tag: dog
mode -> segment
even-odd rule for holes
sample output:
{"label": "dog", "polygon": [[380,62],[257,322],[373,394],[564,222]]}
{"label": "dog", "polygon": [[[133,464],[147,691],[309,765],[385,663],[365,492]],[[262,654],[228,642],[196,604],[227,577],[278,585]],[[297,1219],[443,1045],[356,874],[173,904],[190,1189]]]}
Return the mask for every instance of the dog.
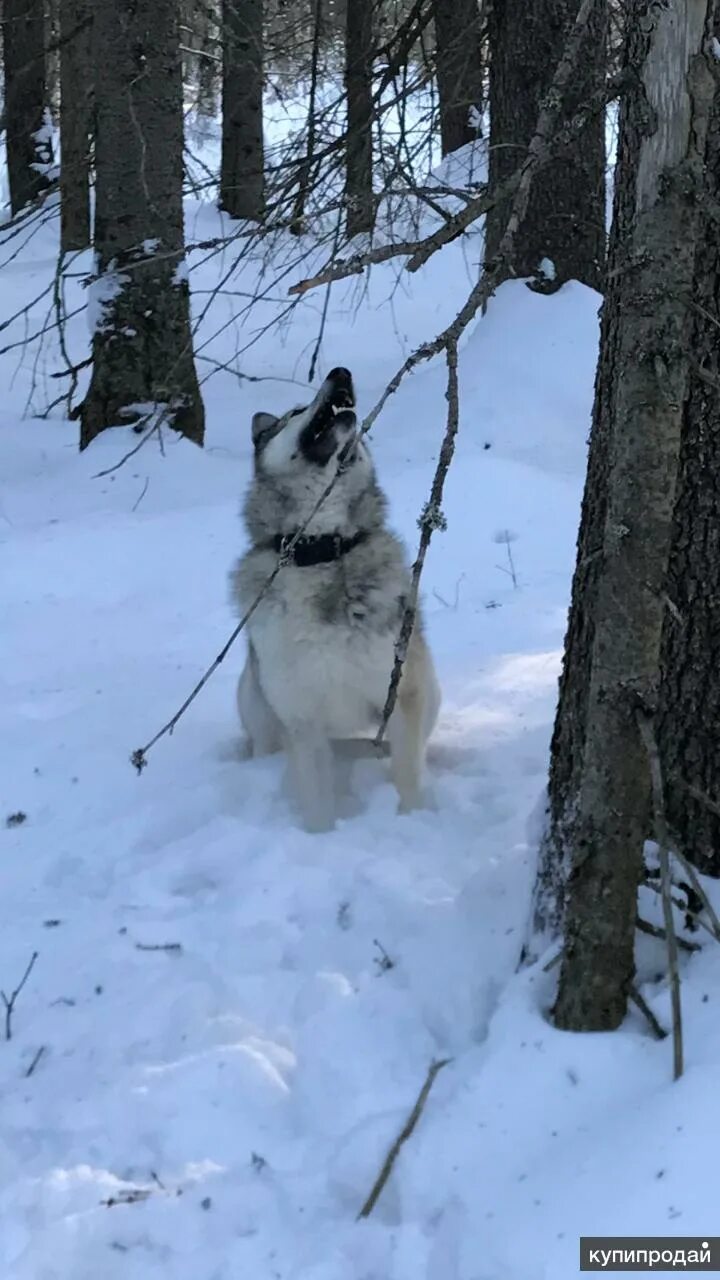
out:
{"label": "dog", "polygon": [[[256,413],[253,418],[254,473],[242,511],[251,546],[231,573],[231,596],[241,617],[252,609],[247,625],[247,658],[236,693],[249,756],[286,752],[291,793],[305,829],[314,833],[333,829],[338,815],[338,744],[378,732],[394,666],[395,650],[412,580],[402,543],[386,526],[386,505],[366,442],[358,435],[353,381],[349,370],[337,367],[330,372],[310,405],[283,414]],[[438,717],[440,691],[418,609],[387,733],[400,813],[431,805],[422,785],[426,743]],[[278,565],[279,555],[285,562],[263,595],[267,581]],[[301,530],[293,549],[287,547]]]}

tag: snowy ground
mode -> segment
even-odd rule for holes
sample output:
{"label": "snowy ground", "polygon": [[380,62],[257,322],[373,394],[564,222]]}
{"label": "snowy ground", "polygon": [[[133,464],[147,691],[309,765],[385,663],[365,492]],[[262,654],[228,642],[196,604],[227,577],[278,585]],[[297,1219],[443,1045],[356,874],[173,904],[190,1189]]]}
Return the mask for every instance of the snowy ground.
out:
{"label": "snowy ground", "polygon": [[[138,779],[128,758],[174,711],[232,629],[225,573],[244,543],[236,509],[249,474],[251,412],[301,402],[324,295],[312,292],[276,332],[261,331],[286,306],[286,289],[306,268],[266,270],[267,301],[245,318],[237,291],[255,291],[261,268],[252,262],[230,275],[202,318],[196,343],[209,423],[205,453],[174,439],[149,444],[120,470],[98,479],[138,438],[116,430],[78,456],[75,423],[35,417],[65,386],[48,376],[63,367],[53,340],[13,348],[1,355],[0,504],[3,717],[2,816],[27,815],[1,832],[0,985],[9,996],[35,952],[39,955],[13,1010],[10,1041],[0,1044],[0,1276],[8,1280],[566,1280],[578,1274],[578,1235],[710,1234],[717,1229],[716,1143],[720,952],[706,949],[685,971],[687,1077],[672,1086],[670,1052],[634,1014],[617,1035],[563,1036],[544,1020],[553,975],[515,971],[533,874],[533,819],[542,796],[578,516],[596,349],[598,297],[576,285],[543,299],[516,282],[504,287],[461,351],[462,426],[445,506],[449,529],[433,541],[424,580],[425,609],[445,699],[430,758],[438,812],[399,818],[383,765],[360,765],[356,781],[363,812],[323,838],[300,833],[279,793],[280,763],[237,761],[234,692],[242,641]],[[453,315],[475,273],[476,242],[449,247],[415,278],[390,267],[333,290],[318,371],[349,364],[367,409],[406,354]],[[444,426],[443,369],[428,364],[405,382],[373,429],[373,446],[395,525],[413,546]],[[12,262],[16,239],[0,251],[4,315],[51,284],[56,230],[43,226]],[[355,1219],[435,1057],[450,1057],[370,1219]],[[643,991],[662,1021],[670,1021],[660,948],[642,939]],[[198,319],[232,258],[196,254],[192,279]],[[188,239],[216,235],[220,218],[208,205],[188,206]],[[52,296],[0,334],[4,348],[38,329]],[[68,324],[70,358],[84,357],[88,333],[81,314]],[[67,292],[70,311],[85,300],[78,278]]]}

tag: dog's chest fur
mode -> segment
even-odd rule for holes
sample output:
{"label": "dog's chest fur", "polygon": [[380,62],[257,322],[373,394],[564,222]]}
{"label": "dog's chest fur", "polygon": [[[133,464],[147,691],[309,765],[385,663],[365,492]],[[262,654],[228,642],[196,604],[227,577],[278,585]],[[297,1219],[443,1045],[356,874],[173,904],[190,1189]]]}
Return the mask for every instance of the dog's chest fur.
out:
{"label": "dog's chest fur", "polygon": [[[388,532],[380,529],[361,545],[331,564],[283,568],[251,617],[247,629],[258,659],[261,683],[271,704],[282,710],[284,720],[309,718],[335,736],[348,736],[374,726],[384,703],[394,660],[394,647],[410,581],[401,544]],[[240,609],[247,609],[260,592],[277,561],[273,553],[255,548],[240,561],[233,577]]]}

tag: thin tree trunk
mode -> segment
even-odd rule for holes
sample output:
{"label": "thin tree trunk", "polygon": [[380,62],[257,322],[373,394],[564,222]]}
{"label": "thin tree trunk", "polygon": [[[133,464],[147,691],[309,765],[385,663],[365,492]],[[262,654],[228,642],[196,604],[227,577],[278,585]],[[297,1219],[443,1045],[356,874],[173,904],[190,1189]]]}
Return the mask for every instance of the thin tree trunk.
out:
{"label": "thin tree trunk", "polygon": [[369,0],[346,0],[346,18],[345,51],[346,59],[345,80],[347,103],[346,182],[347,218],[347,238],[373,230],[374,206],[372,182],[372,97],[373,9]]}
{"label": "thin tree trunk", "polygon": [[[564,771],[574,782],[561,807],[566,825],[554,834],[569,863],[563,957],[553,1019],[558,1027],[574,1030],[609,1030],[622,1022],[634,973],[634,937],[638,887],[649,808],[649,767],[637,722],[638,708],[654,708],[657,694],[664,597],[680,446],[683,401],[687,392],[689,317],[685,299],[692,287],[698,218],[696,194],[702,182],[707,122],[715,79],[703,54],[706,19],[719,0],[677,0],[672,7],[659,7],[651,0],[633,0],[629,18],[628,63],[633,77],[622,114],[616,208],[611,257],[613,287],[607,298],[592,431],[604,437],[604,473],[591,478],[607,487],[602,523],[591,497],[586,503],[567,654],[559,716],[568,714],[573,703],[583,702],[584,740],[578,744],[581,766]],[[588,555],[598,560],[592,596],[584,599],[583,584]],[[591,654],[578,649],[577,610]]]}
{"label": "thin tree trunk", "polygon": [[[605,125],[602,113],[593,113],[578,139],[538,176],[516,244],[515,275],[535,278],[539,288],[551,291],[572,278],[599,289],[603,286],[605,251]],[[518,166],[530,140],[542,97],[548,90],[559,48],[563,47],[566,30],[576,16],[582,0],[492,0],[488,21],[490,52],[490,151],[489,176],[491,187],[506,180]],[[606,69],[607,0],[597,0],[577,67],[564,103],[564,113],[569,120],[602,84]],[[493,258],[508,217],[508,202],[502,201],[487,214],[486,260]]]}
{"label": "thin tree trunk", "polygon": [[106,427],[137,422],[164,422],[197,443],[203,443],[204,416],[194,364],[189,318],[189,290],[185,271],[182,196],[182,93],[176,0],[95,0],[93,29],[96,117],[96,198],[95,243],[98,277],[94,289],[93,375],[81,414],[81,449]]}
{"label": "thin tree trunk", "polygon": [[49,169],[52,162],[52,149],[46,121],[45,35],[44,0],[2,0],[2,26],[5,79],[5,119],[7,134],[7,162],[11,210],[13,215],[50,187]]}
{"label": "thin tree trunk", "polygon": [[60,22],[60,0],[45,0],[44,23],[46,52],[45,61],[46,105],[49,110],[53,124],[57,125],[59,121],[60,99],[60,53],[59,44]]}
{"label": "thin tree trunk", "polygon": [[[435,28],[437,77],[442,152],[443,156],[455,151],[480,136],[483,98],[482,57],[479,0],[433,0],[433,13]],[[536,109],[529,129],[533,127],[538,114]],[[554,69],[554,60],[549,66],[549,76]]]}
{"label": "thin tree trunk", "polygon": [[297,191],[293,206],[290,230],[293,235],[302,235],[305,229],[305,213],[307,200],[310,190],[315,152],[315,143],[317,124],[316,114],[320,45],[323,21],[323,0],[313,0],[313,28],[310,87],[307,123],[307,139],[305,155],[298,168]]}
{"label": "thin tree trunk", "polygon": [[61,157],[60,187],[61,195],[61,252],[84,249],[90,244],[89,161],[91,118],[91,48],[89,0],[60,0],[60,63],[61,109],[60,123]]}
{"label": "thin tree trunk", "polygon": [[220,206],[234,217],[259,221],[264,215],[263,79],[263,0],[223,0],[222,11],[223,75],[222,102],[222,148],[220,190]]}
{"label": "thin tree trunk", "polygon": [[688,396],[685,408],[679,482],[667,589],[668,607],[665,616],[658,740],[663,766],[668,823],[679,848],[702,872],[720,877],[720,566],[720,240],[716,215],[720,202],[720,98],[718,94],[709,132],[706,169],[705,209],[713,212],[702,220],[692,297],[693,330],[690,346],[692,353]]}

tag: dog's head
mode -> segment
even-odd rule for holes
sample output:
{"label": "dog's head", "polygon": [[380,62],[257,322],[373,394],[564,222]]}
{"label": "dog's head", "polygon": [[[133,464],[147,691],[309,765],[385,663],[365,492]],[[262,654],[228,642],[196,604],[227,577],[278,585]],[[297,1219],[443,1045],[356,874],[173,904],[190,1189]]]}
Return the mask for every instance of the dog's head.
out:
{"label": "dog's head", "polygon": [[294,475],[305,468],[326,472],[340,463],[345,467],[354,465],[364,447],[356,438],[357,424],[354,387],[350,372],[343,368],[335,368],[329,373],[311,404],[294,408],[280,417],[267,413],[255,413],[252,422],[252,434],[257,468],[266,474],[279,478]]}
{"label": "dog's head", "polygon": [[346,534],[381,526],[384,518],[385,501],[376,481],[371,455],[358,431],[352,376],[346,368],[336,368],[330,372],[310,405],[292,410],[279,417],[266,413],[257,413],[252,420],[252,435],[255,452],[255,473],[243,506],[246,525],[253,541],[259,543],[271,536],[305,526],[308,535],[339,532]]}

